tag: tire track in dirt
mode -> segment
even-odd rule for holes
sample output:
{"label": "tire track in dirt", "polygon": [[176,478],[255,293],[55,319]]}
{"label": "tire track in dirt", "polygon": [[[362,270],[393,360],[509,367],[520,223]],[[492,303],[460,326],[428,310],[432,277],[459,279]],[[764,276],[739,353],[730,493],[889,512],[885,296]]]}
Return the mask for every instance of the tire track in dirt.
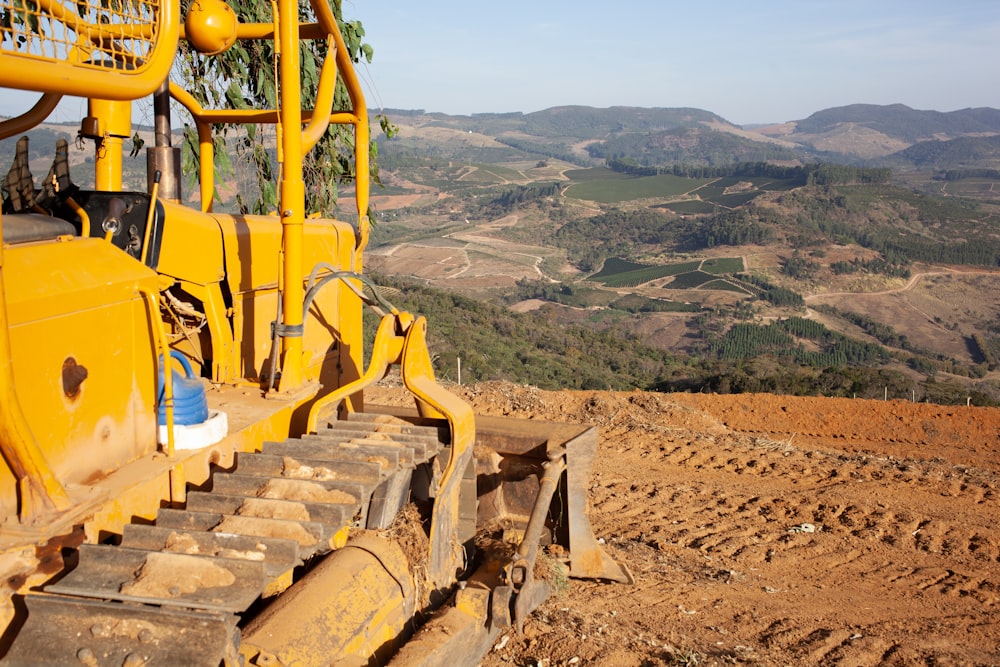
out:
{"label": "tire track in dirt", "polygon": [[456,389],[481,413],[597,424],[602,434],[589,489],[591,523],[613,557],[628,564],[637,579],[634,587],[577,582],[545,604],[526,625],[524,637],[509,634],[503,648],[489,653],[482,665],[607,665],[611,667],[686,664],[789,665],[1000,665],[1000,535],[998,430],[1000,410],[887,402],[759,396],[715,396],[593,392],[548,392],[501,383]]}
{"label": "tire track in dirt", "polygon": [[[672,468],[672,477],[701,480],[699,487],[683,487],[672,495],[670,521],[661,511],[626,519],[618,512],[607,515],[622,520],[614,530],[619,540],[640,541],[659,550],[693,549],[714,562],[723,561],[722,572],[742,572],[772,566],[822,574],[834,586],[850,587],[860,581],[884,595],[894,595],[935,609],[944,605],[943,599],[968,599],[990,607],[998,603],[996,568],[1000,549],[989,519],[975,519],[955,506],[985,503],[996,494],[996,477],[985,471],[970,471],[945,462],[901,460],[874,456],[836,454],[786,447],[760,451],[748,439],[721,438],[707,441],[675,442],[659,446],[659,460]],[[765,646],[779,649],[805,664],[879,664],[899,659],[919,664],[918,654],[884,638],[865,639],[867,633],[797,624],[795,635],[763,637]],[[663,482],[630,485],[631,494],[655,498]],[[938,564],[914,568],[897,566],[914,556],[934,558]],[[893,503],[893,488],[906,484],[907,494]],[[592,498],[596,515],[603,515],[599,493]],[[816,533],[789,532],[810,523]],[[765,590],[782,593],[786,587],[766,583]],[[945,657],[935,649],[929,649],[934,661]],[[982,566],[995,570],[982,577]]]}
{"label": "tire track in dirt", "polygon": [[[994,492],[995,483],[980,481],[970,484],[948,479],[954,473],[939,464],[919,465],[911,463],[869,462],[861,458],[841,464],[836,458],[824,462],[813,452],[784,453],[778,461],[769,461],[752,451],[725,450],[725,456],[719,457],[676,449],[660,460],[699,471],[704,479],[714,475],[716,482],[704,484],[700,492],[685,486],[674,489],[665,505],[675,510],[667,514],[657,510],[661,505],[628,505],[621,497],[653,499],[663,493],[662,483],[632,484],[618,492],[619,485],[613,483],[594,491],[591,501],[597,514],[612,517],[621,538],[642,540],[653,546],[672,544],[758,562],[769,560],[780,551],[800,547],[803,539],[811,539],[810,546],[815,552],[820,534],[878,541],[891,548],[917,550],[949,557],[964,555],[1000,563],[1000,541],[986,520],[971,524],[965,516],[960,523],[950,518],[953,501],[981,503]],[[902,483],[915,485],[905,506],[887,505],[881,492],[876,500],[866,500],[873,482],[883,491],[889,486]],[[914,495],[919,497],[923,513],[911,507]],[[808,523],[816,533],[798,532]],[[766,484],[768,493],[759,493],[758,483]],[[746,476],[759,478],[747,483]]]}

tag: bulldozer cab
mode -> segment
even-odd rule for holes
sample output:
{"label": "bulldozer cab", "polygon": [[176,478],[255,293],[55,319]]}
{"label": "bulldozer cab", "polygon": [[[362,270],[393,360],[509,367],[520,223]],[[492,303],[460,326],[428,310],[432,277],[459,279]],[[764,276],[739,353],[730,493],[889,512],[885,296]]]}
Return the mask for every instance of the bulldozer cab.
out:
{"label": "bulldozer cab", "polygon": [[[369,113],[335,9],[322,0],[272,2],[265,19],[240,16],[221,0],[157,0],[0,0],[0,87],[32,97],[23,114],[0,120],[0,141],[11,148],[0,222],[0,500],[5,510],[0,528],[0,658],[4,664],[386,664],[474,664],[500,630],[519,624],[552,590],[535,566],[543,557],[569,576],[629,582],[629,570],[602,551],[587,521],[586,487],[598,437],[594,428],[481,418],[436,380],[426,341],[428,322],[388,304],[362,270],[369,233]],[[275,154],[276,211],[260,214],[215,212],[217,127],[272,126],[274,142],[259,147]],[[209,108],[170,75],[182,57],[204,63],[250,41],[267,43],[276,77],[271,108]],[[331,127],[346,127],[354,187],[353,208],[340,220],[309,209],[303,162]],[[42,159],[28,137],[71,97],[87,103],[74,137],[58,139]],[[144,188],[127,184],[127,143],[138,134],[133,108],[144,101],[154,117]],[[397,367],[414,406],[395,410],[364,404],[364,389]],[[171,124],[175,116],[193,127],[195,168],[186,175]],[[321,55],[315,95],[305,96],[300,51],[314,43]],[[363,317],[367,308],[380,316],[367,353]],[[443,611],[414,634],[419,619],[438,607]],[[84,161],[73,154],[70,141],[91,151]],[[196,194],[182,192],[187,177],[197,180]]]}

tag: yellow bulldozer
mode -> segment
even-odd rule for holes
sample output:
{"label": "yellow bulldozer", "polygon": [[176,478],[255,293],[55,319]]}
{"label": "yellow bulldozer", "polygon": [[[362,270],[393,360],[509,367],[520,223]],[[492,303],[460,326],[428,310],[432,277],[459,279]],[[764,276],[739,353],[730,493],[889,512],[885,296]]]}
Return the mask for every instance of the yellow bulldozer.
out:
{"label": "yellow bulldozer", "polygon": [[[178,0],[0,0],[0,87],[31,96],[23,114],[0,120],[0,139],[17,148],[4,182],[0,268],[0,661],[12,665],[384,665],[476,664],[500,631],[519,626],[564,576],[628,582],[629,570],[603,552],[588,522],[586,490],[598,436],[593,428],[481,417],[436,381],[426,341],[427,321],[392,307],[361,272],[369,235],[369,113],[336,17],[326,0],[272,0],[269,21],[247,21],[220,0],[193,0],[184,17]],[[274,108],[207,108],[170,77],[179,52],[216,58],[238,41],[267,40],[272,46],[277,83]],[[277,210],[271,216],[215,212],[214,127],[266,123],[275,128]],[[347,221],[323,218],[307,209],[302,160],[334,125],[353,133],[356,216]],[[66,140],[56,141],[47,177],[35,179],[26,133],[45,121],[64,99],[87,101],[76,135],[93,145],[93,190],[73,184]],[[152,101],[156,140],[147,155],[148,184],[140,192],[123,187],[123,162],[136,100]],[[182,198],[181,160],[169,124],[178,109],[197,132],[198,197]],[[409,409],[365,405],[363,389],[397,369],[414,402]],[[320,39],[326,46],[313,109],[303,109],[301,43]],[[366,308],[379,315],[367,349],[363,324]],[[335,87],[348,91],[345,108],[334,108]]]}

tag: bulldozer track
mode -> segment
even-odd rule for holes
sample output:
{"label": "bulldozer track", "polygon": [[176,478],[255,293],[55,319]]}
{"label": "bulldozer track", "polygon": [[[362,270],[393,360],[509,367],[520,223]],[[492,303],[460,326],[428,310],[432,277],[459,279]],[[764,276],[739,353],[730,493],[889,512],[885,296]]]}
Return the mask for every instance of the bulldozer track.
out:
{"label": "bulldozer track", "polygon": [[344,545],[349,528],[386,529],[407,501],[412,484],[424,484],[433,491],[435,458],[447,448],[447,428],[414,425],[381,415],[355,414],[316,434],[264,444],[260,452],[240,454],[233,470],[214,473],[210,491],[190,491],[184,509],[161,508],[153,525],[126,524],[119,544],[84,544],[78,550],[78,565],[61,579],[24,598],[29,614],[4,664],[144,665],[149,664],[216,665],[237,661],[241,616],[259,600],[277,596],[292,583],[297,568]]}

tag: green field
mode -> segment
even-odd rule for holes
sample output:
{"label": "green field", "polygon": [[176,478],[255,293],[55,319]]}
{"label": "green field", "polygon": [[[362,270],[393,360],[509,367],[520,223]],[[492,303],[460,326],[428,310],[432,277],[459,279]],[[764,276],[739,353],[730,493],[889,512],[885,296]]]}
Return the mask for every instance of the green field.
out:
{"label": "green field", "polygon": [[500,176],[493,172],[493,170],[480,168],[461,175],[458,181],[462,183],[473,184],[498,184],[505,183],[507,179]]}
{"label": "green field", "polygon": [[721,275],[735,273],[745,270],[742,257],[724,257],[701,260],[694,260],[664,265],[646,265],[619,258],[608,259],[600,271],[588,279],[602,283],[608,287],[634,287],[653,280],[673,276],[675,279],[665,286],[670,289],[685,289],[700,288],[713,281],[721,283],[707,288],[731,291],[745,291],[727,282],[716,280]]}
{"label": "green field", "polygon": [[678,301],[650,298],[634,294],[629,294],[618,299],[611,303],[610,307],[632,313],[649,312],[698,312],[702,309],[697,305]]}
{"label": "green field", "polygon": [[604,307],[609,306],[614,299],[615,295],[604,290],[594,288],[590,288],[574,285],[570,294],[563,293],[559,295],[555,302],[568,306],[587,309],[595,307]]}
{"label": "green field", "polygon": [[716,280],[717,277],[699,270],[685,272],[675,276],[673,280],[664,287],[668,289],[694,289],[702,286],[709,282]]}
{"label": "green field", "polygon": [[941,187],[941,193],[956,196],[962,196],[973,197],[981,199],[1000,199],[1000,182],[990,179],[986,179],[969,178],[953,181],[947,181]]}
{"label": "green field", "polygon": [[611,276],[630,271],[646,269],[649,265],[634,262],[621,258],[607,258],[601,271],[591,276],[591,279],[602,278],[602,277]]}
{"label": "green field", "polygon": [[488,164],[475,164],[479,173],[487,174],[502,182],[511,181],[517,181],[523,179],[524,175],[520,172],[511,168],[498,165]]}
{"label": "green field", "polygon": [[721,258],[706,259],[702,262],[700,267],[703,272],[719,275],[719,274],[738,273],[744,271],[744,260],[740,257],[727,257]]}
{"label": "green field", "polygon": [[698,289],[703,289],[733,292],[750,295],[748,291],[726,280],[716,279],[701,285]]}
{"label": "green field", "polygon": [[752,180],[756,187],[765,191],[788,191],[800,185],[795,179],[781,179],[762,177],[755,177]]}
{"label": "green field", "polygon": [[[639,199],[676,197],[691,192],[715,179],[698,179],[684,178],[671,175],[659,175],[643,177],[608,178],[575,182],[565,190],[565,194],[569,197],[603,203],[615,203]],[[568,176],[574,172],[567,172]]]}
{"label": "green field", "polygon": [[618,258],[613,258],[606,261],[600,272],[591,276],[590,280],[603,283],[608,287],[633,287],[657,279],[676,275],[697,269],[701,262],[697,260],[676,264],[653,266],[639,264]]}
{"label": "green field", "polygon": [[564,175],[575,183],[580,183],[596,181],[615,180],[624,180],[630,178],[629,176],[603,167],[598,168],[567,170]]}
{"label": "green field", "polygon": [[[684,214],[712,213],[715,205],[733,209],[747,203],[765,191],[791,189],[795,184],[792,180],[763,177],[688,178],[666,174],[640,177],[630,176],[604,168],[569,170],[565,175],[573,182],[566,190],[566,196],[601,203],[614,203],[638,199],[678,197],[688,195],[699,199],[665,204],[659,206]],[[748,189],[726,194],[726,190],[741,183]]]}
{"label": "green field", "polygon": [[750,202],[762,193],[756,190],[752,191],[722,195],[711,200],[714,203],[727,208],[735,208]]}

